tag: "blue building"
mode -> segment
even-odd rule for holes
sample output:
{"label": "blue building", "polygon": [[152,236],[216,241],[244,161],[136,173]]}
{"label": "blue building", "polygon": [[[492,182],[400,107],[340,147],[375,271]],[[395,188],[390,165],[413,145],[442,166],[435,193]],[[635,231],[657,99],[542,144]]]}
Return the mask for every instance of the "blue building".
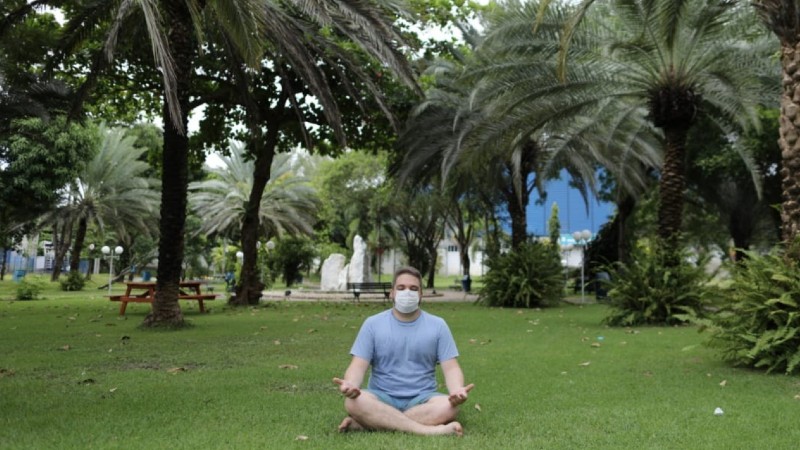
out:
{"label": "blue building", "polygon": [[579,190],[570,187],[566,175],[562,173],[562,178],[558,180],[552,180],[545,184],[546,199],[542,204],[537,192],[532,193],[527,212],[527,231],[529,235],[544,236],[549,235],[548,224],[553,203],[557,203],[559,210],[559,221],[562,234],[569,235],[574,231],[589,230],[593,237],[604,224],[611,219],[615,211],[615,205],[607,202],[601,202],[589,192],[588,208]]}

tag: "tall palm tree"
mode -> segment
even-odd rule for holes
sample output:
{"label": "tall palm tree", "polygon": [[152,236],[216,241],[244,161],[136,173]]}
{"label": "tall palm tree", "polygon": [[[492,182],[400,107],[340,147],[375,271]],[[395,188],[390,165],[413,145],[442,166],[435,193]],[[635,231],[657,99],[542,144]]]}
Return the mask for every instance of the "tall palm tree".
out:
{"label": "tall palm tree", "polygon": [[[701,116],[709,117],[727,134],[737,127],[746,128],[758,126],[756,108],[764,99],[764,86],[759,80],[766,72],[751,33],[742,33],[747,25],[747,12],[729,0],[627,0],[610,3],[614,20],[609,26],[597,31],[595,56],[587,58],[602,63],[603,80],[596,86],[599,98],[621,98],[646,109],[649,121],[663,133],[664,159],[660,168],[658,222],[658,233],[661,238],[674,242],[681,228],[684,205],[686,145],[688,132]],[[559,72],[564,75],[565,61],[577,59],[568,55],[569,41],[596,0],[584,0],[566,27],[562,37]],[[551,2],[542,1],[543,8]]]}
{"label": "tall palm tree", "polygon": [[99,150],[82,171],[71,187],[70,192],[71,202],[63,207],[63,213],[77,222],[70,264],[70,271],[77,271],[88,227],[95,223],[101,230],[112,229],[118,238],[124,239],[135,232],[148,234],[154,231],[152,224],[156,220],[159,200],[157,180],[143,176],[150,166],[139,158],[148,150],[134,147],[134,137],[126,135],[126,130],[121,128],[109,128],[102,124],[99,130],[102,140]]}
{"label": "tall palm tree", "polygon": [[781,48],[780,57],[782,72],[782,91],[780,97],[781,114],[779,131],[780,135],[779,144],[782,151],[782,163],[781,172],[782,178],[783,200],[781,207],[782,237],[785,244],[796,244],[791,255],[796,259],[800,259],[800,247],[797,243],[800,232],[800,139],[800,120],[798,120],[800,108],[800,74],[797,69],[800,65],[800,0],[754,0],[753,4],[763,22],[779,39]]}

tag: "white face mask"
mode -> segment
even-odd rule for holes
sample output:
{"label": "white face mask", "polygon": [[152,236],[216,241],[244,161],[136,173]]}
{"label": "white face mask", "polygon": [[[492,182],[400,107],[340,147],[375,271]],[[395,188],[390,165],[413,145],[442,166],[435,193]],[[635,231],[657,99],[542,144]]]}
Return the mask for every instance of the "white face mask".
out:
{"label": "white face mask", "polygon": [[414,312],[418,309],[420,301],[420,296],[418,291],[413,291],[409,289],[404,290],[399,290],[395,291],[395,307],[400,313],[409,314]]}

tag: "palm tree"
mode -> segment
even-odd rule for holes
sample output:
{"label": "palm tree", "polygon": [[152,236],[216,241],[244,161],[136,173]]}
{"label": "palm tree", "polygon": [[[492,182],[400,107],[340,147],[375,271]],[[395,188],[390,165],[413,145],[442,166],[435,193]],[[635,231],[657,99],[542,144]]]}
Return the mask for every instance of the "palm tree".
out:
{"label": "palm tree", "polygon": [[157,190],[157,181],[143,176],[150,166],[140,159],[147,149],[134,147],[134,137],[126,135],[126,130],[121,128],[108,128],[103,124],[99,130],[102,140],[100,149],[88,163],[70,189],[71,202],[62,209],[62,213],[77,223],[70,264],[70,271],[77,272],[87,230],[90,225],[95,224],[102,230],[111,228],[118,239],[127,239],[134,232],[149,234],[153,229],[152,224],[156,218],[159,196]]}
{"label": "palm tree", "polygon": [[[800,3],[796,0],[754,0],[753,4],[765,25],[779,38],[781,50],[780,57],[782,72],[782,92],[780,96],[781,115],[780,120],[780,137],[779,142],[782,152],[782,165],[781,172],[782,178],[783,200],[781,207],[782,238],[787,247],[797,243],[800,232],[800,139],[800,121],[797,116],[800,109],[800,99],[797,94],[800,90],[800,78],[798,68],[800,61]],[[791,249],[794,259],[800,259],[800,245],[796,245]]]}
{"label": "palm tree", "polygon": [[[225,236],[231,236],[240,231],[248,209],[248,204],[254,185],[255,162],[245,158],[245,150],[241,144],[233,143],[230,149],[230,156],[222,158],[224,167],[209,169],[211,180],[190,183],[190,207],[200,217],[204,217],[199,231],[208,234],[216,233]],[[263,191],[258,210],[260,227],[259,232],[268,239],[285,233],[290,235],[305,234],[312,234],[318,208],[317,196],[305,177],[298,173],[301,162],[297,160],[297,154],[282,153],[275,156],[270,171],[270,179]],[[244,304],[241,299],[238,295],[230,299],[232,304]],[[264,284],[259,282],[258,291],[263,290]]]}
{"label": "palm tree", "polygon": [[459,166],[462,173],[491,173],[488,178],[503,183],[497,187],[505,198],[512,224],[512,247],[517,248],[526,238],[525,212],[531,192],[535,188],[542,192],[545,181],[558,176],[564,168],[574,183],[582,188],[585,198],[588,190],[593,189],[597,165],[601,164],[627,182],[622,187],[635,191],[644,184],[643,173],[637,168],[657,163],[660,153],[653,131],[644,120],[641,109],[623,102],[609,100],[600,102],[592,82],[594,71],[589,68],[573,71],[566,83],[554,77],[559,32],[563,26],[566,11],[547,11],[546,20],[534,31],[538,10],[535,5],[510,2],[488,18],[486,34],[459,73],[454,63],[443,62],[429,69],[436,76],[437,86],[428,92],[426,101],[419,106],[414,116],[415,123],[427,125],[421,130],[414,124],[400,142],[409,150],[400,174],[415,173],[421,168],[439,165],[445,177]]}
{"label": "palm tree", "polygon": [[[733,130],[732,125],[746,129],[758,125],[756,109],[763,98],[764,87],[758,78],[765,73],[750,34],[741,32],[747,25],[747,12],[728,0],[688,1],[659,0],[655,1],[631,0],[612,3],[614,23],[597,33],[597,54],[585,58],[600,64],[603,77],[595,87],[599,98],[620,98],[646,109],[648,120],[663,133],[664,159],[660,167],[658,225],[660,238],[674,242],[681,228],[684,205],[686,145],[687,134],[702,116],[710,117],[726,134]],[[564,76],[566,60],[578,60],[568,55],[569,41],[595,0],[583,0],[563,33],[559,71]],[[544,0],[541,6],[546,8],[550,2]]]}

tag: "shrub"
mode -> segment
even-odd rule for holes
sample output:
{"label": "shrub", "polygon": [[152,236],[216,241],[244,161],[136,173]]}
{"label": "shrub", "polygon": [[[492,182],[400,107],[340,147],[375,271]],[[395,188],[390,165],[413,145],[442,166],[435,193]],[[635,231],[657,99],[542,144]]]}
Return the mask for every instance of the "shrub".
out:
{"label": "shrub", "polygon": [[61,290],[66,291],[78,291],[82,290],[85,285],[85,278],[81,273],[77,272],[71,272],[65,277],[60,279]]}
{"label": "shrub", "polygon": [[38,282],[34,281],[29,281],[22,279],[19,283],[16,290],[16,299],[21,301],[28,300],[33,300],[37,299],[39,295],[42,290],[42,286]]}
{"label": "shrub", "polygon": [[706,320],[695,320],[702,325],[701,329],[708,329],[712,335],[708,344],[721,350],[722,358],[735,365],[759,368],[766,368],[767,372],[780,371],[790,374],[800,373],[800,273],[797,262],[784,257],[777,252],[761,256],[746,252],[748,258],[733,268],[731,283],[719,290],[721,308],[715,315]]}
{"label": "shrub", "polygon": [[517,250],[491,258],[487,263],[488,271],[483,278],[483,287],[480,291],[480,302],[488,306],[517,307],[530,308],[555,305],[562,298],[564,281],[558,253],[553,246],[532,242],[524,244]]}
{"label": "shrub", "polygon": [[647,324],[668,325],[680,323],[688,320],[680,314],[691,314],[697,317],[703,317],[705,302],[705,284],[711,277],[705,273],[704,267],[708,260],[707,256],[699,256],[693,264],[687,250],[673,248],[657,242],[651,249],[637,248],[633,252],[629,263],[617,262],[605,267],[610,276],[610,280],[602,282],[608,286],[608,303],[611,308],[611,314],[604,319],[605,323],[614,326],[631,326]]}

